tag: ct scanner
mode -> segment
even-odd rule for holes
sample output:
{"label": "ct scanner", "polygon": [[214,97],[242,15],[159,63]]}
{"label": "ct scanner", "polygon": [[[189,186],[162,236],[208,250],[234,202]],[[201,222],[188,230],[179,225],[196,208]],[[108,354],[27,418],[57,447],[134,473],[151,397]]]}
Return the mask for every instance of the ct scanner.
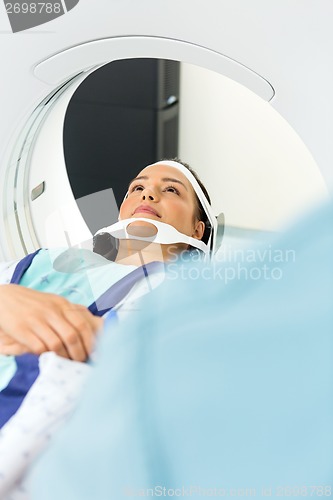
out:
{"label": "ct scanner", "polygon": [[162,58],[175,60],[212,70],[242,85],[279,113],[289,124],[304,143],[318,166],[318,173],[330,190],[333,178],[333,119],[333,71],[332,67],[333,45],[332,19],[333,5],[331,0],[281,0],[277,2],[262,0],[171,0],[164,2],[153,0],[98,0],[81,0],[70,12],[44,25],[14,34],[10,31],[4,5],[0,6],[1,92],[0,147],[0,179],[1,193],[0,226],[0,259],[17,258],[42,246],[47,246],[59,222],[72,244],[89,238],[89,232],[77,209],[66,174],[63,153],[63,125],[66,108],[75,90],[90,73],[110,61],[129,58]]}
{"label": "ct scanner", "polygon": [[[205,0],[98,0],[81,0],[69,12],[44,25],[14,34],[10,30],[4,4],[0,3],[0,59],[1,63],[0,148],[0,260],[16,259],[42,246],[83,243],[92,236],[79,211],[67,177],[63,146],[63,128],[66,111],[74,92],[91,73],[111,61],[130,58],[165,58],[200,67],[213,72],[244,89],[288,124],[313,160],[307,182],[317,185],[316,192],[331,191],[333,183],[333,119],[333,76],[332,62],[333,51],[333,0]],[[235,173],[243,188],[234,193],[223,186],[223,196],[218,197],[224,173],[207,168],[207,182],[215,200],[215,214],[225,211],[228,223],[228,211],[223,208],[224,199],[236,197],[236,205],[246,204],[246,197],[259,178],[248,188],[246,166]],[[293,170],[294,156],[290,155],[290,160],[284,167],[279,198],[281,211],[302,183],[302,158],[298,169],[299,181],[294,176],[291,183],[288,172]],[[286,134],[281,142],[277,140],[277,149],[287,148],[290,135]],[[271,172],[268,165],[263,190],[268,187]],[[273,172],[272,192],[280,173]],[[301,197],[306,208],[308,190]],[[288,200],[283,198],[283,187],[288,193]],[[272,229],[263,222],[258,228]],[[265,149],[265,144],[259,141],[259,148]],[[190,143],[188,152],[197,145]],[[274,388],[270,391],[275,400]]]}

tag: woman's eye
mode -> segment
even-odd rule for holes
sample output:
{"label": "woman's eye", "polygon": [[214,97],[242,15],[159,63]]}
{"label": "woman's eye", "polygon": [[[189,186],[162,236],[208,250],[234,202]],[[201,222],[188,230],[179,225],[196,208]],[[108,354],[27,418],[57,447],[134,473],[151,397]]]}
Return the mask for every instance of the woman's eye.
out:
{"label": "woman's eye", "polygon": [[175,193],[175,194],[179,195],[179,190],[173,186],[169,186],[165,188],[166,191]]}
{"label": "woman's eye", "polygon": [[137,185],[133,186],[130,190],[130,192],[139,191],[143,190],[144,189],[142,185]]}

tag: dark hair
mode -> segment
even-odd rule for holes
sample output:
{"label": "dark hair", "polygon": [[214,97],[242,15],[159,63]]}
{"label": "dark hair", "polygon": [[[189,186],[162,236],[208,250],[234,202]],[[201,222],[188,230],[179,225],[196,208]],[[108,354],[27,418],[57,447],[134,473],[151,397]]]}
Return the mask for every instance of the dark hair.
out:
{"label": "dark hair", "polygon": [[[196,193],[194,193],[197,202],[197,206],[198,210],[196,215],[199,220],[204,222],[205,226],[205,230],[202,238],[200,239],[207,244],[209,237],[210,233],[211,225],[207,217],[205,210],[204,210],[200,201]],[[204,194],[207,199],[209,204],[211,205],[210,197],[206,188],[200,179],[198,175],[189,165],[178,158],[173,158],[171,159],[163,159],[166,161],[174,161],[182,165],[189,170],[197,181]]]}

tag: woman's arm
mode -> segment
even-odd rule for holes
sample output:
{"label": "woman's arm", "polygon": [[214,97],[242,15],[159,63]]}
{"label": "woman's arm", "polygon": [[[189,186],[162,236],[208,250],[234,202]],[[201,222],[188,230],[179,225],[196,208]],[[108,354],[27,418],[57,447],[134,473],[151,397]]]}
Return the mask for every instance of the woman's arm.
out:
{"label": "woman's arm", "polygon": [[19,285],[9,284],[0,286],[0,354],[15,355],[31,352],[37,354],[47,351],[53,351],[64,357],[78,361],[84,361],[92,351],[97,331],[101,328],[103,322],[101,318],[93,316],[87,308],[81,305],[74,304],[54,294],[39,292]]}

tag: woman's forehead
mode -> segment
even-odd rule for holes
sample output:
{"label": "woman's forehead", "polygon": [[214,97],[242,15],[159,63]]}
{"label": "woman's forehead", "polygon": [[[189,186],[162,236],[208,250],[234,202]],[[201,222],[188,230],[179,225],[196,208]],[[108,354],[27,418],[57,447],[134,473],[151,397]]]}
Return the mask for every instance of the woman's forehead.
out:
{"label": "woman's forehead", "polygon": [[153,165],[146,167],[138,173],[137,177],[146,176],[149,178],[153,178],[158,180],[166,178],[179,180],[188,187],[192,187],[191,183],[187,178],[180,170],[175,167],[173,167],[166,165]]}

